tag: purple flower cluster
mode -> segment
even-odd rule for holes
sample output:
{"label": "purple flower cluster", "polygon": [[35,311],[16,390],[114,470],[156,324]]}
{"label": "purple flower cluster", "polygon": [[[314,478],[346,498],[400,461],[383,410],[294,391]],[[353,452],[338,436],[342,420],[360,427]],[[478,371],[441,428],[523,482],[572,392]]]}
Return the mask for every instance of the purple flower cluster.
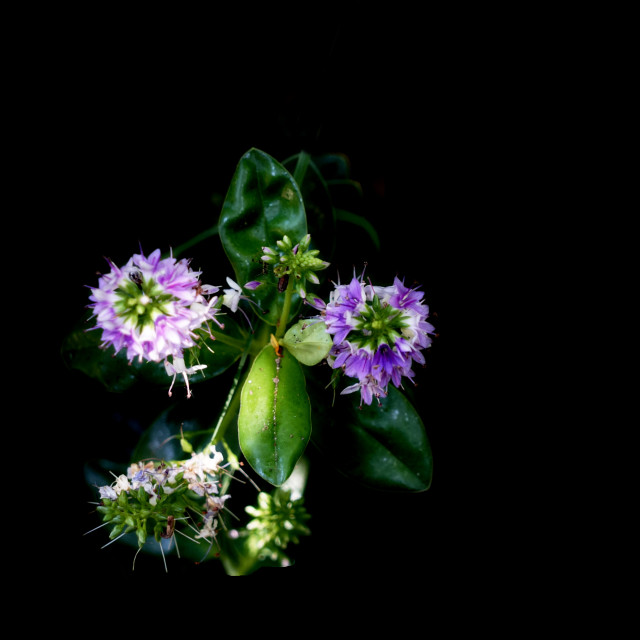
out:
{"label": "purple flower cluster", "polygon": [[217,297],[204,298],[218,291],[218,287],[199,284],[200,272],[191,269],[187,260],[176,261],[173,256],[163,259],[158,248],[147,257],[142,253],[134,255],[121,269],[108,260],[111,269],[109,273],[100,277],[97,288],[91,287],[90,306],[96,319],[96,329],[102,329],[102,348],[113,346],[116,353],[125,348],[129,360],[161,362],[171,356],[173,360],[183,358],[183,350],[195,346],[196,330],[209,320],[219,323],[215,317]]}
{"label": "purple flower cluster", "polygon": [[328,357],[329,364],[335,369],[342,369],[347,376],[357,378],[358,382],[345,388],[341,393],[346,394],[360,390],[362,402],[371,404],[373,397],[379,398],[387,395],[387,389],[390,382],[400,388],[403,377],[413,378],[412,364],[426,362],[421,351],[431,345],[434,328],[427,320],[429,309],[422,301],[424,293],[407,287],[396,277],[392,286],[384,287],[371,286],[354,277],[349,284],[335,286],[327,305],[316,297],[308,301],[313,306],[322,310],[328,333],[333,335],[333,346]]}

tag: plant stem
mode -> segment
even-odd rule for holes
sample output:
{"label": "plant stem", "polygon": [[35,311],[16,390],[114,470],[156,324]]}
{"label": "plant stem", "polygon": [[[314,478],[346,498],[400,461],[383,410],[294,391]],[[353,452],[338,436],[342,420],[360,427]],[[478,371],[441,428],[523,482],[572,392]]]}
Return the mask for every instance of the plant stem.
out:
{"label": "plant stem", "polygon": [[294,278],[290,277],[286,291],[281,315],[278,324],[275,336],[277,339],[282,338],[285,332],[289,317],[291,306],[292,298],[294,291]]}
{"label": "plant stem", "polygon": [[244,350],[246,347],[246,342],[233,338],[232,337],[214,330],[211,330],[211,334],[215,339],[215,340],[228,345],[236,348],[239,350]]}
{"label": "plant stem", "polygon": [[210,445],[214,445],[217,441],[223,437],[226,430],[238,413],[240,401],[240,394],[242,387],[240,383],[246,376],[244,369],[244,365],[247,358],[247,352],[245,352],[241,358],[238,370],[233,381],[226,401],[211,438]]}

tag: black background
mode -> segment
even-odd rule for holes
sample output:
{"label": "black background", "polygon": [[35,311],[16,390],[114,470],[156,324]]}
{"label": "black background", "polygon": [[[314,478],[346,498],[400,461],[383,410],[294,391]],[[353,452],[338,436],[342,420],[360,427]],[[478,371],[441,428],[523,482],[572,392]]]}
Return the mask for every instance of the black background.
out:
{"label": "black background", "polygon": [[[242,153],[254,146],[281,160],[299,151],[346,154],[365,195],[361,211],[375,222],[383,244],[380,254],[351,230],[345,230],[338,268],[343,278],[368,261],[369,272],[390,283],[395,274],[421,283],[439,335],[417,372],[417,402],[434,454],[434,481],[428,492],[407,495],[381,494],[348,481],[310,450],[312,469],[306,496],[312,535],[290,550],[296,564],[285,571],[312,576],[358,576],[364,573],[427,572],[436,564],[450,566],[453,572],[483,555],[478,542],[493,525],[484,508],[489,497],[478,431],[483,409],[474,390],[477,365],[469,348],[488,339],[491,311],[478,306],[478,290],[488,286],[478,235],[495,226],[500,206],[492,189],[493,163],[503,164],[492,133],[494,72],[490,56],[479,59],[452,23],[433,20],[421,25],[334,17],[296,31],[292,21],[266,34],[258,24],[225,38],[221,30],[178,52],[166,40],[134,52],[103,35],[96,45],[90,32],[69,44],[61,41],[54,63],[46,62],[42,92],[50,108],[44,111],[43,197],[49,230],[44,241],[55,249],[56,295],[56,346],[82,312],[91,286],[105,267],[104,255],[120,264],[141,247],[147,252],[180,244],[216,221],[219,210],[211,196],[224,194]],[[135,439],[154,409],[133,398],[112,396],[78,373],[66,370],[55,352],[52,357],[54,401],[49,431],[65,462],[66,493],[77,518],[66,519],[57,561],[86,579],[131,576],[132,550],[115,545],[99,549],[107,540],[104,530],[82,536],[100,521],[91,511],[82,471],[85,460],[114,454]],[[188,574],[192,580],[205,579],[208,568],[170,557],[169,576]],[[165,573],[159,559],[139,555],[135,575]]]}

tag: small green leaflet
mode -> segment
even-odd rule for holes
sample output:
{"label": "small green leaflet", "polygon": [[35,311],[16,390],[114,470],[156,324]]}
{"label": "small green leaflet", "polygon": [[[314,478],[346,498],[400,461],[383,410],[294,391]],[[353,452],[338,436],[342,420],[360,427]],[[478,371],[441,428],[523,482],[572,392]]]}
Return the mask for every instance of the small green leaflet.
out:
{"label": "small green leaflet", "polygon": [[283,339],[282,343],[292,354],[301,363],[308,366],[312,366],[319,363],[326,357],[330,350],[333,343],[331,335],[327,333],[325,322],[317,320],[301,320],[290,328],[286,333]]}

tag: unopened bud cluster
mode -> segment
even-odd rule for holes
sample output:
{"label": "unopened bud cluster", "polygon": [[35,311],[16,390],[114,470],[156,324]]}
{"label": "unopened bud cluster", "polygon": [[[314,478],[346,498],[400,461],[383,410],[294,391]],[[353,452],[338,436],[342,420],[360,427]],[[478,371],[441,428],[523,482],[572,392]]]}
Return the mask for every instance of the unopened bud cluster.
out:
{"label": "unopened bud cluster", "polygon": [[[302,299],[306,298],[306,280],[314,284],[319,284],[319,279],[315,272],[327,268],[329,263],[318,258],[319,251],[315,249],[309,250],[311,238],[308,233],[299,243],[294,245],[290,238],[286,235],[276,242],[278,250],[268,247],[263,247],[262,261],[274,265],[274,275],[288,283],[291,277],[294,283],[293,287]],[[280,288],[284,290],[286,286]]]}
{"label": "unopened bud cluster", "polygon": [[305,523],[310,517],[304,506],[302,498],[296,499],[291,499],[291,491],[278,488],[272,494],[261,492],[258,496],[258,507],[249,506],[245,507],[245,511],[254,518],[245,527],[252,537],[256,547],[262,551],[276,556],[291,543],[297,544],[299,540],[298,536],[311,534]]}

